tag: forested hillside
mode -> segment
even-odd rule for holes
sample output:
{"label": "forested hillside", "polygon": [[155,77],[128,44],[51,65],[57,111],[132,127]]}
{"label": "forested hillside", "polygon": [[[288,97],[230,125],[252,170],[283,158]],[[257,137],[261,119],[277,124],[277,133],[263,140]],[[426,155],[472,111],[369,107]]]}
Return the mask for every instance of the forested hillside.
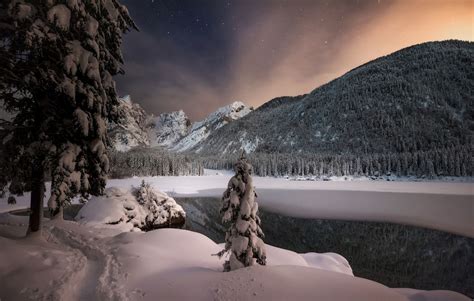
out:
{"label": "forested hillside", "polygon": [[[377,174],[388,173],[404,175],[473,175],[474,91],[474,42],[450,41],[424,43],[407,48],[365,64],[316,89],[309,94],[295,97],[285,97],[272,100],[241,119],[215,131],[195,149],[203,157],[220,157],[223,167],[230,157],[244,149],[254,153],[256,172],[263,175],[289,172],[302,174],[327,172],[335,174]],[[205,160],[210,167],[220,165],[217,160]]]}
{"label": "forested hillside", "polygon": [[225,150],[232,152],[240,149],[239,138],[256,143],[256,152],[328,152],[334,154],[356,154],[424,151],[473,143],[474,119],[474,42],[445,41],[426,43],[410,47],[368,63],[357,68],[302,97],[287,98],[274,104],[266,104],[239,120],[213,133],[203,144],[201,153],[221,154]]}
{"label": "forested hillside", "polygon": [[111,166],[110,175],[111,178],[122,178],[134,176],[172,176],[195,175],[204,175],[204,170],[201,160],[193,160],[188,156],[181,154],[177,154],[156,147],[154,148],[134,148],[127,152],[117,152],[112,151],[110,155]]}
{"label": "forested hillside", "polygon": [[[248,155],[256,174],[262,176],[284,176],[288,175],[309,176],[343,176],[347,175],[362,176],[409,176],[433,178],[446,176],[465,177],[474,175],[474,169],[471,145],[461,146],[424,151],[396,153],[354,154],[347,154],[339,155],[319,153],[300,153],[296,154],[288,153],[253,153]],[[206,168],[219,169],[232,169],[238,155],[230,154],[226,156],[201,156],[199,160]]]}

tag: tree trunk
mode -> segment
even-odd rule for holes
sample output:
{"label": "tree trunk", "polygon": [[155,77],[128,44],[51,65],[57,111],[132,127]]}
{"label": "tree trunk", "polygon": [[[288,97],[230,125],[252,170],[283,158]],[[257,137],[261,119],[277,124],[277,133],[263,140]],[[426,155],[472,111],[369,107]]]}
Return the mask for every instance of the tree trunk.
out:
{"label": "tree trunk", "polygon": [[36,233],[41,235],[43,215],[43,206],[45,189],[44,178],[44,170],[41,164],[38,164],[34,169],[32,173],[32,188],[30,205],[31,211],[29,219],[29,226],[27,236]]}

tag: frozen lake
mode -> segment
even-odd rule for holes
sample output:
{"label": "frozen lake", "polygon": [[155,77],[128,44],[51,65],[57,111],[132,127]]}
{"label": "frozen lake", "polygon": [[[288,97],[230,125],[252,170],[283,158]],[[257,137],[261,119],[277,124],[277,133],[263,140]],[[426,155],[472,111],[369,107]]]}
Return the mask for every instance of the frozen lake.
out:
{"label": "frozen lake", "polygon": [[[415,182],[351,181],[291,181],[283,178],[255,177],[254,181],[260,206],[266,210],[288,216],[306,218],[389,222],[419,226],[445,231],[474,238],[474,183],[438,182]],[[205,197],[220,198],[227,185],[231,175],[219,173],[219,175],[167,177],[140,177],[109,180],[107,186],[127,188],[139,185],[143,178],[160,190],[164,191],[175,197]],[[8,205],[6,198],[0,199],[0,211],[4,211],[28,207],[29,193],[17,198],[18,204],[14,206]]]}
{"label": "frozen lake", "polygon": [[[291,181],[281,178],[255,177],[254,181],[258,197],[259,205],[269,211],[292,217],[349,220],[390,222],[413,225],[445,231],[470,237],[474,237],[474,185],[470,183],[428,182],[393,182],[365,181],[329,182],[323,181]],[[221,197],[229,179],[229,175],[219,176],[189,177],[157,177],[145,178],[159,189],[167,192],[176,197]],[[108,186],[137,186],[143,178],[134,178],[121,180],[110,180]]]}

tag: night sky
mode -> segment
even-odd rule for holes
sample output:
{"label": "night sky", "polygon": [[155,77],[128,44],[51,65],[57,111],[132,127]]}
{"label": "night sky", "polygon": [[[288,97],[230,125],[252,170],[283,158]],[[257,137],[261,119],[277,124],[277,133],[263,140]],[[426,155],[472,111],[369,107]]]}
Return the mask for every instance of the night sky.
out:
{"label": "night sky", "polygon": [[209,1],[199,0],[123,0],[140,29],[125,36],[123,51],[125,59],[125,75],[116,78],[120,95],[129,94],[150,113],[158,114],[183,109],[192,120],[200,119],[219,107],[237,100],[256,107],[276,96],[303,94],[370,60],[414,44],[433,40],[456,39],[473,40],[473,19],[474,0],[402,0],[398,1],[376,0],[325,1],[311,0],[224,0]]}

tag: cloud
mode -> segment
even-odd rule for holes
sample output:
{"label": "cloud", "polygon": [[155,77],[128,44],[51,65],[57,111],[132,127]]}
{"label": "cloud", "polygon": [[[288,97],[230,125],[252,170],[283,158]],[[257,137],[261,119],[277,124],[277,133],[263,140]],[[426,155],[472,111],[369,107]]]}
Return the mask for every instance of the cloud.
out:
{"label": "cloud", "polygon": [[472,0],[459,0],[445,1],[441,0],[385,1],[305,1],[249,1],[241,0],[236,7],[224,13],[225,26],[219,26],[220,36],[215,40],[203,41],[195,46],[189,41],[181,42],[158,35],[149,27],[143,32],[133,34],[126,40],[126,76],[119,80],[119,90],[128,93],[149,111],[157,114],[164,112],[182,109],[194,120],[202,118],[219,107],[230,103],[236,99],[257,107],[274,97],[307,93],[319,86],[368,61],[411,45],[427,41],[449,39],[473,40]]}
{"label": "cloud", "polygon": [[419,0],[411,1],[398,1],[387,10],[374,19],[361,29],[361,34],[356,34],[347,42],[348,51],[340,54],[334,59],[334,65],[341,70],[347,70],[354,68],[363,63],[412,45],[428,41],[455,39],[474,41],[473,15],[474,3],[470,0],[454,0],[450,1],[436,0],[427,1]]}
{"label": "cloud", "polygon": [[[427,41],[453,39],[473,40],[472,17],[473,1],[394,1],[379,8],[345,6],[336,8],[339,12],[334,11],[319,11],[314,7],[307,7],[300,21],[288,16],[285,11],[274,10],[267,14],[246,32],[241,35],[235,49],[234,66],[235,76],[228,94],[242,99],[256,106],[274,97],[285,95],[295,95],[308,92],[358,66],[376,58],[393,52],[405,47]],[[259,44],[260,40],[265,40],[265,47]],[[347,14],[339,13],[344,9]],[[272,49],[276,49],[277,53],[273,54]],[[324,20],[318,24],[315,20]],[[352,12],[346,12],[350,7]],[[342,15],[346,20],[341,20]]]}

